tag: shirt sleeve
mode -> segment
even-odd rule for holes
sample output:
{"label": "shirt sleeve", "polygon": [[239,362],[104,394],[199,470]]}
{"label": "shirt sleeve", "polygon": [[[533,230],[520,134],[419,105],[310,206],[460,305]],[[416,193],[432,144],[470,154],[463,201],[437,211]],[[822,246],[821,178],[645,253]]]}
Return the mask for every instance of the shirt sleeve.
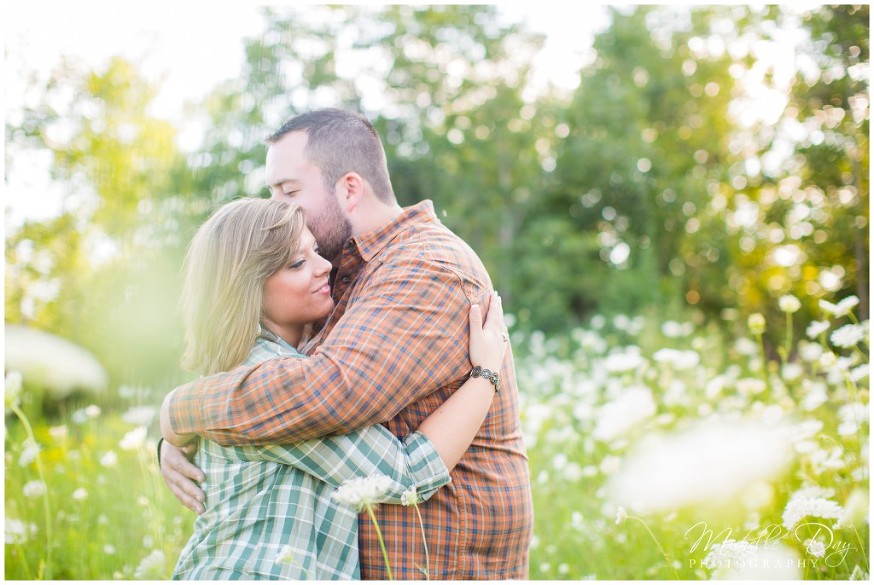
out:
{"label": "shirt sleeve", "polygon": [[418,431],[410,434],[401,441],[384,428],[377,425],[343,435],[285,445],[272,445],[261,447],[246,447],[237,451],[244,457],[251,460],[264,460],[290,465],[307,473],[335,487],[350,479],[378,474],[384,475],[391,479],[391,486],[380,501],[385,503],[400,504],[403,493],[414,487],[422,499],[427,499],[441,487],[450,482],[450,474],[430,440]]}
{"label": "shirt sleeve", "polygon": [[483,290],[438,261],[419,255],[380,265],[354,295],[347,309],[321,347],[308,359],[276,359],[200,379],[178,388],[168,404],[172,428],[179,434],[195,433],[223,445],[292,443],[333,434],[342,434],[393,419],[404,407],[440,388],[459,381],[470,368],[468,349],[470,299],[476,299]]}

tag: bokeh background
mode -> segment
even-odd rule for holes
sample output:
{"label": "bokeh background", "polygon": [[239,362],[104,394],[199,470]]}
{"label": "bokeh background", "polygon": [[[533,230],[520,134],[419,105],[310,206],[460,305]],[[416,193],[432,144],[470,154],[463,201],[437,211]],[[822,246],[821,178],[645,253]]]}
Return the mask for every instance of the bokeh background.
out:
{"label": "bokeh background", "polygon": [[396,194],[403,206],[431,198],[443,222],[471,244],[490,270],[511,322],[535,498],[531,578],[544,579],[868,578],[869,570],[869,6],[540,6],[528,9],[467,5],[216,7],[186,9],[190,43],[170,45],[178,8],[160,4],[147,11],[165,24],[137,54],[109,44],[97,59],[63,47],[52,54],[40,41],[41,22],[76,30],[84,44],[111,31],[123,38],[133,20],[111,6],[36,10],[12,3],[6,13],[5,204],[6,433],[5,438],[5,576],[12,579],[167,579],[194,520],[163,487],[154,459],[156,408],[167,391],[192,377],[178,367],[182,335],[178,308],[181,257],[196,226],[221,204],[244,195],[264,196],[265,137],[289,116],[331,105],[359,111],[372,121],[384,140]]}

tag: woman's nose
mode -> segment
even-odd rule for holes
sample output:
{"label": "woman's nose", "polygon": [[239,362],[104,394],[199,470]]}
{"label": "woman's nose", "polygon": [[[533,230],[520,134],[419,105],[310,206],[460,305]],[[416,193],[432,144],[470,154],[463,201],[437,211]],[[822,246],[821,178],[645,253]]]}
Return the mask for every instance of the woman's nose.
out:
{"label": "woman's nose", "polygon": [[319,255],[319,275],[330,273],[332,266],[331,262],[324,258]]}

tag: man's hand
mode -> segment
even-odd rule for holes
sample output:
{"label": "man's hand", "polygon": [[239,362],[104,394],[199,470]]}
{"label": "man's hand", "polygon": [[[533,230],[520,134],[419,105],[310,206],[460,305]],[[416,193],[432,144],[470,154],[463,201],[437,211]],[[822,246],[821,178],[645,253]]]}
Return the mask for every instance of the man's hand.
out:
{"label": "man's hand", "polygon": [[189,458],[194,456],[197,448],[196,443],[191,443],[181,448],[172,445],[165,440],[161,446],[161,473],[170,490],[179,501],[185,506],[198,514],[204,513],[205,494],[195,482],[202,482],[205,478],[204,473],[190,462]]}
{"label": "man's hand", "polygon": [[205,474],[190,462],[197,450],[196,435],[179,435],[174,432],[170,423],[168,405],[172,392],[167,395],[163,402],[160,413],[160,426],[164,441],[161,446],[160,466],[162,475],[170,490],[181,503],[198,514],[204,513],[205,494],[195,482],[201,482],[205,480]]}

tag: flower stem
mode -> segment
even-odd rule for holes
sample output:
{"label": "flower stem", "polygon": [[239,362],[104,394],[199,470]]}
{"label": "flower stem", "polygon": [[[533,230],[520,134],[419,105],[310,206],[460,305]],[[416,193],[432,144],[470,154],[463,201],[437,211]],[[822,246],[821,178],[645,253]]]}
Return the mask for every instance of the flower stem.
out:
{"label": "flower stem", "polygon": [[421,515],[417,504],[414,504],[420,527],[422,535],[425,554],[426,560],[426,567],[424,571],[426,578],[426,580],[430,580],[430,563],[429,552],[425,533],[423,520]]}
{"label": "flower stem", "polygon": [[391,570],[382,534],[377,521],[372,507],[369,503],[365,503],[364,505],[373,524],[377,534],[378,539],[383,556],[386,567],[388,578],[389,581],[394,580]]}
{"label": "flower stem", "polygon": [[668,565],[672,570],[676,579],[680,579],[675,567],[671,561],[671,557],[665,551],[658,540],[645,521],[641,518],[636,516],[628,515],[627,518],[636,520],[642,524],[645,528],[655,543]]}
{"label": "flower stem", "polygon": [[[43,494],[43,503],[46,523],[45,528],[47,544],[46,555],[44,570],[38,577],[47,580],[51,580],[52,535],[52,528],[50,508],[48,492],[48,486],[41,462],[38,450],[35,455],[35,461],[39,477],[45,487]],[[36,450],[37,444],[33,431],[27,417],[17,404],[12,404],[10,407],[13,412],[21,421],[30,440]]]}
{"label": "flower stem", "polygon": [[788,362],[789,356],[791,352],[793,336],[792,314],[788,312],[786,314],[786,334],[784,351],[783,360],[784,363]]}

